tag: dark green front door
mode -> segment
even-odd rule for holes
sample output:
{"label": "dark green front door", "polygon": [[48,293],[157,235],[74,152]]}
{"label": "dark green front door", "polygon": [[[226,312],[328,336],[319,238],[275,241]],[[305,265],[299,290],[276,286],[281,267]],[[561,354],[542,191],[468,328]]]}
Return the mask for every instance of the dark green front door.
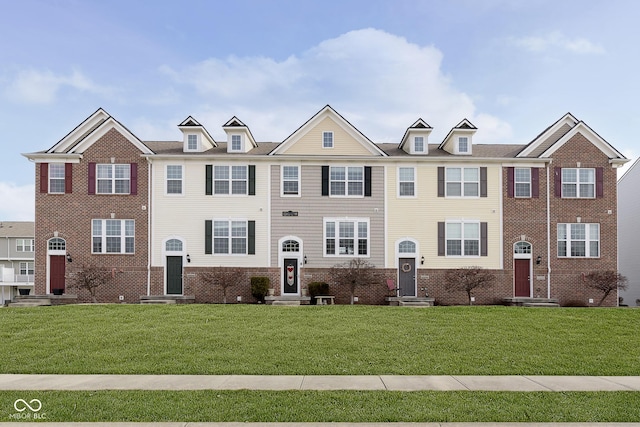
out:
{"label": "dark green front door", "polygon": [[167,278],[167,294],[177,294],[179,295],[183,293],[182,285],[182,256],[167,256],[166,270]]}

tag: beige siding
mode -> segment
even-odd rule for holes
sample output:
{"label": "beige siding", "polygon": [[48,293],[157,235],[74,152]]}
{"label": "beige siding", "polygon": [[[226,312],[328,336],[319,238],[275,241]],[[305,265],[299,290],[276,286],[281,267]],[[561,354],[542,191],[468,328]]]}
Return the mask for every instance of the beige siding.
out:
{"label": "beige siding", "polygon": [[[319,123],[305,134],[286,151],[286,155],[317,155],[346,156],[371,155],[370,151],[364,146],[342,127],[335,122],[332,118],[327,117]],[[323,131],[333,131],[334,148],[323,148]]]}
{"label": "beige siding", "polygon": [[[387,206],[388,212],[386,249],[387,247],[386,267],[395,268],[397,263],[396,242],[408,238],[416,240],[419,246],[417,257],[424,256],[425,262],[422,268],[455,268],[476,265],[487,268],[501,268],[500,262],[502,250],[500,212],[501,189],[500,168],[496,166],[489,166],[487,170],[488,190],[488,197],[469,198],[446,198],[437,196],[437,165],[416,166],[416,198],[398,198],[397,167],[410,165],[387,166]],[[449,220],[475,220],[488,223],[488,257],[467,257],[459,258],[438,256],[437,223]]]}
{"label": "beige siding", "polygon": [[[224,266],[267,267],[269,261],[266,249],[268,245],[268,166],[264,163],[230,161],[213,163],[202,161],[157,161],[153,162],[153,207],[152,216],[154,235],[153,234],[152,266],[163,266],[163,240],[171,236],[181,237],[186,245],[186,250],[191,259],[190,267],[207,266]],[[254,220],[256,224],[256,255],[212,255],[204,253],[205,241],[205,220],[220,219],[224,218]],[[234,165],[245,165],[250,163],[256,165],[256,196],[221,196],[205,195],[205,164]],[[165,175],[167,164],[183,164],[183,195],[166,195]]]}
{"label": "beige siding", "polygon": [[[346,198],[321,196],[321,164],[301,163],[301,197],[280,197],[280,165],[271,165],[272,222],[271,243],[271,266],[278,266],[278,240],[285,236],[296,236],[303,241],[303,251],[309,261],[306,267],[317,268],[328,267],[350,260],[349,256],[324,256],[324,226],[323,219],[328,217],[335,218],[368,218],[370,226],[369,233],[369,241],[370,255],[368,261],[378,267],[382,267],[384,263],[384,237],[383,166],[372,166],[372,197]],[[285,211],[297,211],[299,216],[282,216]]]}

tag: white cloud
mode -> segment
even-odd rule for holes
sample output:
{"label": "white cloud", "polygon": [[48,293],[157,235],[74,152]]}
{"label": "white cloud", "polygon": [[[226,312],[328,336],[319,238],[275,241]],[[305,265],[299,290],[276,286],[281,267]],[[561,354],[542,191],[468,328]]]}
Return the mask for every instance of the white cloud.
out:
{"label": "white cloud", "polygon": [[107,87],[100,86],[87,77],[82,73],[76,70],[72,71],[69,75],[56,74],[49,70],[45,70],[28,69],[20,72],[14,78],[5,88],[5,93],[8,98],[18,103],[27,104],[52,104],[60,90],[66,87],[93,94],[108,96],[112,94],[113,90]]}
{"label": "white cloud", "polygon": [[0,220],[9,221],[34,221],[34,215],[35,198],[34,194],[34,185],[27,185],[19,186],[13,183],[7,182],[0,182]]}
{"label": "white cloud", "polygon": [[568,51],[577,54],[601,54],[605,52],[604,48],[601,45],[580,37],[571,39],[559,31],[555,31],[543,36],[536,36],[517,38],[512,38],[509,40],[511,44],[533,52],[544,52],[553,49],[558,49]]}
{"label": "white cloud", "polygon": [[160,70],[179,84],[192,87],[200,103],[192,102],[191,114],[204,124],[211,123],[216,127],[208,130],[216,137],[220,137],[219,128],[231,116],[236,115],[248,125],[258,140],[281,141],[325,105],[329,104],[367,136],[376,142],[397,142],[408,127],[420,116],[434,127],[433,142],[437,142],[456,124],[464,118],[484,124],[476,136],[477,141],[488,140],[495,142],[498,137],[510,136],[509,126],[499,119],[477,114],[471,97],[456,88],[449,78],[441,70],[442,52],[432,46],[421,46],[409,42],[405,39],[376,29],[364,29],[349,32],[333,39],[326,40],[300,54],[281,61],[263,57],[229,57],[225,59],[212,58],[180,69],[164,65]]}

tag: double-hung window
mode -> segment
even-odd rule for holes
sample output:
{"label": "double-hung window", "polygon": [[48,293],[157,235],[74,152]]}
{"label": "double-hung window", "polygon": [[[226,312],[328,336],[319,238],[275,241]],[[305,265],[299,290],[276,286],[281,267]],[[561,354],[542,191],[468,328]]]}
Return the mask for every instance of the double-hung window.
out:
{"label": "double-hung window", "polygon": [[470,168],[446,168],[446,197],[479,197],[480,177],[480,173],[479,168],[475,167]]}
{"label": "double-hung window", "polygon": [[105,219],[94,219],[92,222],[92,253],[101,254],[112,253],[129,254],[133,254],[135,249],[135,220]]}
{"label": "double-hung window", "polygon": [[287,196],[296,196],[300,195],[300,179],[299,166],[289,166],[285,165],[281,167],[282,179],[282,195]]}
{"label": "double-hung window", "polygon": [[17,252],[33,252],[34,250],[34,239],[17,239],[16,242],[16,248]]}
{"label": "double-hung window", "polygon": [[398,195],[401,197],[411,197],[415,196],[415,168],[411,167],[399,167],[398,170]]}
{"label": "double-hung window", "polygon": [[469,149],[468,144],[468,137],[459,137],[458,140],[458,152],[461,153],[468,153]]}
{"label": "double-hung window", "polygon": [[415,138],[414,136],[414,151],[418,153],[421,153],[425,151],[424,142],[424,137],[420,136],[416,136]]}
{"label": "double-hung window", "polygon": [[198,136],[194,134],[191,134],[187,135],[187,149],[191,151],[196,151],[198,148]]}
{"label": "double-hung window", "polygon": [[242,151],[242,136],[240,135],[231,135],[231,151],[236,151],[234,152]]}
{"label": "double-hung window", "polygon": [[557,225],[558,243],[558,257],[579,257],[596,258],[600,256],[600,228],[598,223],[560,223]]}
{"label": "double-hung window", "polygon": [[333,148],[334,145],[333,132],[329,131],[325,131],[324,133],[323,131],[323,148]]}
{"label": "double-hung window", "polygon": [[49,193],[65,193],[65,163],[50,163],[49,166]]}
{"label": "double-hung window", "polygon": [[247,195],[248,179],[247,166],[214,166],[214,194],[219,195],[229,194],[236,195]]}
{"label": "double-hung window", "polygon": [[131,182],[131,164],[99,164],[96,166],[97,194],[130,194]]}
{"label": "double-hung window", "polygon": [[515,197],[527,198],[531,197],[531,168],[514,168],[514,175]]}
{"label": "double-hung window", "polygon": [[364,196],[364,167],[332,167],[330,169],[330,196]]}
{"label": "double-hung window", "polygon": [[167,194],[182,194],[182,190],[183,170],[182,165],[167,165],[166,170],[166,188]]}
{"label": "double-hung window", "polygon": [[369,252],[369,220],[364,218],[358,219],[331,219],[325,219],[325,256],[348,256],[353,257],[364,256],[368,256]]}
{"label": "double-hung window", "polygon": [[446,256],[480,256],[480,222],[448,222],[446,225]]}
{"label": "double-hung window", "polygon": [[595,198],[596,174],[594,168],[562,168],[562,198]]}
{"label": "double-hung window", "polygon": [[243,220],[213,220],[213,254],[247,254],[247,221]]}
{"label": "double-hung window", "polygon": [[32,262],[20,262],[19,265],[19,274],[24,276],[29,275],[34,275],[34,263]]}

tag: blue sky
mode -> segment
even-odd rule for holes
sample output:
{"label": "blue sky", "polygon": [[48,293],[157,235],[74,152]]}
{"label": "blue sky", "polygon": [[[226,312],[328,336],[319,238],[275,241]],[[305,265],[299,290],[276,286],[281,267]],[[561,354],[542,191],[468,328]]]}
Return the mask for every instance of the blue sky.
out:
{"label": "blue sky", "polygon": [[588,1],[428,0],[274,0],[194,1],[133,0],[0,0],[0,141],[5,153],[0,158],[0,220],[33,220],[34,165],[19,154],[48,149],[101,106],[143,140],[176,140],[182,137],[176,125],[191,114],[218,140],[225,140],[221,125],[235,115],[248,125],[258,141],[280,142],[328,103],[374,142],[398,142],[407,128],[420,116],[434,128],[430,142],[440,142],[450,128],[466,117],[478,127],[475,143],[526,143],[567,112],[572,112],[633,161],[640,152],[635,131],[640,124],[639,31],[640,2],[629,0]]}

